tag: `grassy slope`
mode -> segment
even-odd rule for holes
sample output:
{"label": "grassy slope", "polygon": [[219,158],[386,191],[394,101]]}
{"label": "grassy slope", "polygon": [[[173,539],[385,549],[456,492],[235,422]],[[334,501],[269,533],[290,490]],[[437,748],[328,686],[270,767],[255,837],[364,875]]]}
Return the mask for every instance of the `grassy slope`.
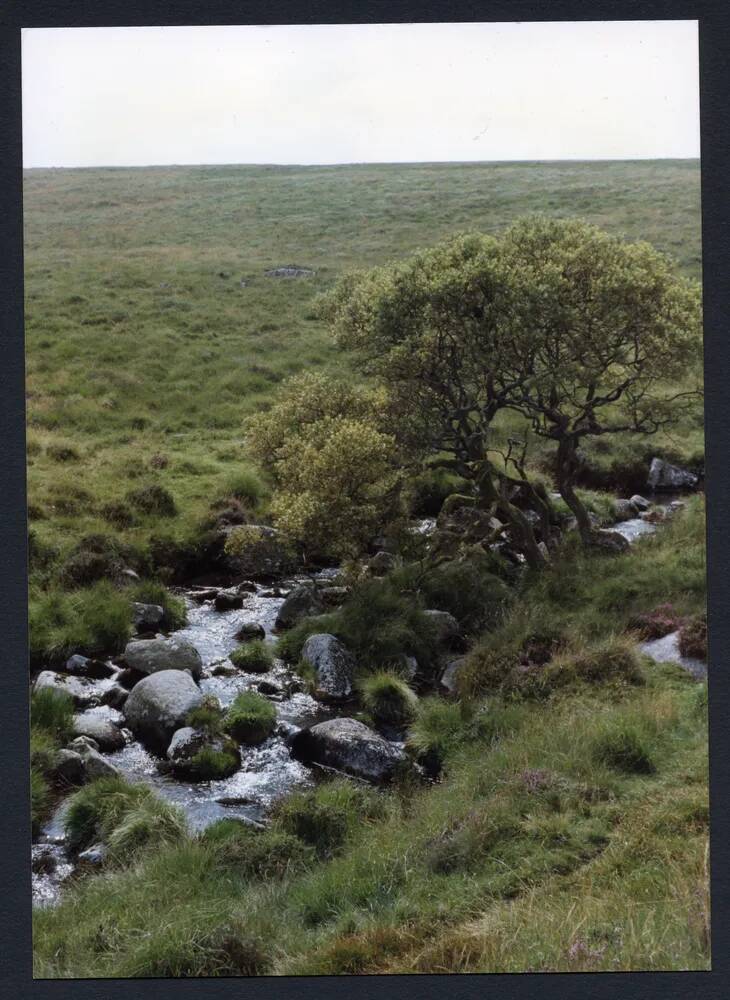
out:
{"label": "grassy slope", "polygon": [[[98,508],[146,482],[160,481],[172,491],[182,514],[175,530],[185,530],[246,460],[241,445],[241,419],[269,400],[280,380],[298,369],[335,362],[327,334],[311,312],[312,299],[347,269],[384,262],[463,229],[496,230],[525,213],[577,214],[631,238],[644,238],[676,256],[685,274],[700,276],[699,164],[692,161],[621,163],[369,166],[310,168],[225,167],[28,171],[25,184],[29,493],[37,536],[65,550],[84,532],[109,529]],[[266,268],[291,262],[317,270],[312,280],[278,281],[263,277]],[[141,544],[158,522],[144,517],[141,524],[120,533]],[[165,469],[149,468],[150,457],[161,454],[169,460]],[[69,444],[79,457],[58,458]]]}
{"label": "grassy slope", "polygon": [[[181,837],[175,844],[125,858],[105,876],[83,879],[56,910],[35,913],[36,975],[61,977],[244,974],[251,971],[290,974],[320,973],[700,969],[709,965],[707,853],[708,833],[706,689],[675,666],[645,663],[643,679],[580,682],[543,702],[490,698],[473,704],[471,713],[439,701],[440,737],[448,733],[444,779],[435,787],[418,789],[406,784],[382,794],[380,810],[357,814],[357,801],[350,801],[348,832],[333,857],[312,864],[286,842],[292,868],[281,864],[280,816],[241,853],[224,843],[216,850],[204,839]],[[574,642],[608,638],[623,624],[610,607],[651,607],[659,596],[679,595],[681,566],[691,561],[681,595],[685,611],[696,610],[704,603],[702,507],[698,503],[665,532],[616,560],[581,556],[573,567]],[[539,581],[529,584],[511,615],[520,623],[537,598],[545,610],[571,618],[559,589]],[[584,599],[603,603],[603,617],[586,618]],[[320,811],[318,847],[327,835]]]}

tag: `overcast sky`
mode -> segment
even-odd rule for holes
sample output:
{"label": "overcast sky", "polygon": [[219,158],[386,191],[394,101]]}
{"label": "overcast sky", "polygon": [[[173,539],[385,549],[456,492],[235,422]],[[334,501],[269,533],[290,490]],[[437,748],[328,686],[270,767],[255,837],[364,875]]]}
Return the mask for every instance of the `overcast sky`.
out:
{"label": "overcast sky", "polygon": [[698,47],[696,21],[563,22],[559,23],[297,26],[145,27],[23,30],[23,105],[24,161],[26,167],[227,163],[308,163],[692,157],[699,156]]}

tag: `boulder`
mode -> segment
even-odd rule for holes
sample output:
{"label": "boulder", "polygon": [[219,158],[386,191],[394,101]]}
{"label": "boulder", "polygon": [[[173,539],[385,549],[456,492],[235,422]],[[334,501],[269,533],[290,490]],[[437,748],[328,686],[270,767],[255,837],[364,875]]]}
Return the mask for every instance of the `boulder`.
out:
{"label": "boulder", "polygon": [[77,736],[71,740],[66,749],[68,749],[82,755],[89,749],[99,750],[99,745],[93,738],[86,736]]}
{"label": "boulder", "polygon": [[260,623],[253,621],[249,621],[242,624],[236,633],[235,638],[241,642],[245,642],[255,640],[263,640],[266,634],[264,628]]}
{"label": "boulder", "polygon": [[263,680],[256,685],[258,692],[266,696],[280,697],[284,695],[284,689],[280,686],[268,680]]}
{"label": "boulder", "polygon": [[395,566],[397,562],[396,556],[389,552],[383,550],[375,554],[368,562],[368,568],[371,573],[376,576],[383,576],[392,570]]}
{"label": "boulder", "polygon": [[60,674],[46,669],[38,675],[33,688],[35,692],[42,690],[49,689],[64,693],[70,696],[77,707],[84,708],[98,702],[100,694],[99,689],[91,679]]}
{"label": "boulder", "polygon": [[449,662],[442,674],[440,679],[440,683],[443,688],[451,694],[456,694],[458,691],[458,676],[463,667],[466,662],[466,657],[460,657]]}
{"label": "boulder", "polygon": [[214,600],[218,593],[218,588],[204,588],[202,589],[197,589],[189,591],[189,597],[195,602],[199,604],[205,603],[207,601]]}
{"label": "boulder", "polygon": [[82,756],[85,772],[86,781],[92,781],[104,777],[119,776],[119,769],[112,764],[103,756],[98,751],[88,747]]}
{"label": "boulder", "polygon": [[114,682],[105,690],[101,697],[101,704],[108,706],[117,710],[121,710],[128,696],[129,692],[121,684]]}
{"label": "boulder", "polygon": [[435,629],[437,642],[441,645],[448,648],[458,648],[464,646],[464,638],[459,624],[453,615],[445,611],[429,609],[422,612]]}
{"label": "boulder", "polygon": [[239,593],[234,591],[220,590],[214,600],[214,606],[216,610],[221,612],[241,609],[243,606],[243,596]]}
{"label": "boulder", "polygon": [[182,670],[160,670],[143,679],[134,687],[124,706],[124,716],[129,727],[136,736],[154,749],[166,750],[174,732],[185,725],[188,713],[202,702],[201,691],[187,672]]}
{"label": "boulder", "polygon": [[592,532],[589,543],[592,547],[601,549],[607,552],[619,554],[628,550],[630,545],[629,541],[619,532],[608,529],[601,529]]}
{"label": "boulder", "polygon": [[638,512],[648,511],[651,505],[649,501],[640,495],[635,494],[630,497],[630,502]]}
{"label": "boulder", "polygon": [[177,670],[182,671],[190,671],[194,678],[202,675],[202,660],[196,648],[188,641],[173,636],[169,638],[160,638],[135,640],[128,643],[123,654],[124,661],[129,667],[144,675],[148,675],[161,671]]}
{"label": "boulder", "polygon": [[314,696],[323,701],[344,701],[352,695],[355,661],[352,655],[335,636],[325,633],[311,635],[302,646],[301,658],[309,663],[316,670]]}
{"label": "boulder", "polygon": [[671,464],[655,456],[651,463],[647,482],[648,488],[656,492],[693,489],[697,486],[698,478],[694,473]]}
{"label": "boulder", "polygon": [[73,654],[66,662],[63,669],[65,673],[79,677],[83,677],[100,680],[101,679],[106,679],[113,676],[115,671],[111,665],[99,660],[85,657],[79,654]]}
{"label": "boulder", "polygon": [[74,716],[73,729],[77,735],[89,737],[95,741],[99,749],[106,752],[111,752],[121,749],[125,744],[125,740],[118,726],[109,718],[97,712],[89,711]]}
{"label": "boulder", "polygon": [[331,586],[320,589],[320,596],[323,603],[327,608],[338,607],[342,605],[349,595],[349,588],[342,586]]}
{"label": "boulder", "polygon": [[228,767],[226,772],[216,772],[216,778],[222,778],[232,775],[240,766],[240,753],[236,744],[227,737],[213,736],[202,730],[187,726],[178,729],[174,732],[166,752],[166,756],[170,769],[175,776],[193,778],[207,778],[207,775],[195,774],[196,766],[192,759],[202,750],[209,750],[228,756]]}
{"label": "boulder", "polygon": [[301,730],[290,738],[291,755],[302,762],[320,764],[375,783],[387,781],[406,760],[403,748],[391,743],[362,723],[352,718],[339,718],[326,721]]}
{"label": "boulder", "polygon": [[105,845],[101,843],[97,843],[82,851],[78,854],[77,861],[81,864],[92,866],[100,866],[106,861],[107,855],[107,849]]}
{"label": "boulder", "polygon": [[[221,527],[219,534],[219,543],[223,551],[219,559],[223,569],[233,576],[260,579],[280,577],[293,569],[295,564],[292,554],[280,540],[276,529],[266,525],[247,525],[242,528],[238,526]],[[240,552],[224,550],[228,539],[238,530],[246,530],[246,544],[242,546]],[[230,548],[236,550],[235,542]]]}
{"label": "boulder", "polygon": [[289,629],[302,618],[320,614],[325,609],[316,586],[312,583],[304,583],[292,590],[282,603],[277,616],[275,625],[276,629]]}
{"label": "boulder", "polygon": [[54,762],[53,769],[53,775],[56,780],[72,785],[79,785],[83,784],[86,775],[83,756],[75,750],[67,749],[62,749],[57,752]]}
{"label": "boulder", "polygon": [[138,633],[156,632],[162,625],[165,615],[163,607],[158,605],[139,603],[135,601],[132,605],[133,615],[133,621],[135,628]]}
{"label": "boulder", "polygon": [[638,516],[639,510],[631,499],[616,499],[614,503],[615,518],[620,522],[632,519]]}

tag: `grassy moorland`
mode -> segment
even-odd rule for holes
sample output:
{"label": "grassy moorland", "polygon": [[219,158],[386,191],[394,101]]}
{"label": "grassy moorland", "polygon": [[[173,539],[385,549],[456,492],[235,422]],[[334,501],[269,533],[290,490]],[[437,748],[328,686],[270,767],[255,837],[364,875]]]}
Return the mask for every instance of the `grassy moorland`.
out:
{"label": "grassy moorland", "polygon": [[[59,907],[35,914],[36,975],[52,977],[666,969],[709,967],[706,689],[672,665],[653,664],[636,653],[639,630],[669,603],[672,617],[702,628],[705,591],[703,506],[699,497],[658,533],[624,554],[606,557],[565,538],[547,570],[502,577],[491,566],[453,563],[422,581],[406,558],[381,580],[356,583],[343,607],[294,627],[280,639],[278,654],[296,666],[305,637],[326,627],[352,649],[364,670],[357,688],[366,721],[407,722],[409,750],[441,771],[432,786],[405,779],[378,791],[334,780],[279,804],[263,832],[226,821],[197,836],[171,807],[116,780],[91,782],[78,793],[68,819],[69,837],[79,849],[102,840],[110,852],[102,872],[76,876]],[[109,654],[122,648],[131,631],[131,599],[163,604],[169,627],[180,623],[183,608],[164,588],[170,569],[198,546],[217,504],[241,502],[249,518],[268,517],[269,484],[245,451],[243,421],[272,402],[282,380],[301,370],[347,368],[316,310],[316,298],[349,269],[385,263],[465,229],[492,232],[531,212],[582,218],[671,253],[681,274],[700,277],[699,164],[667,162],[294,167],[219,167],[28,171],[25,183],[27,392],[32,664],[50,665],[74,651]],[[699,469],[704,459],[700,404],[672,431],[646,440],[601,438],[587,448],[585,488],[633,492],[652,452]],[[438,660],[435,641],[424,626],[424,607],[452,611],[470,641],[457,699],[412,691],[383,671],[408,642],[422,666]],[[48,813],[50,790],[43,778],[71,729],[69,709],[35,696],[33,704],[34,822]],[[613,503],[606,493],[583,494],[602,524],[612,520]],[[264,276],[267,269],[291,264],[313,269],[311,277],[287,280]],[[121,566],[135,568],[142,580],[119,586]],[[542,652],[540,677],[520,668]],[[546,474],[535,446],[530,470]]]}
{"label": "grassy moorland", "polygon": [[[528,579],[488,649],[507,655],[515,635],[533,642],[538,618],[568,643],[560,668],[551,670],[547,687],[495,690],[456,702],[422,697],[408,737],[414,748],[438,754],[443,768],[440,782],[427,788],[405,780],[389,790],[375,791],[337,780],[284,800],[262,832],[225,819],[201,835],[188,834],[172,809],[115,780],[95,782],[78,793],[68,821],[70,837],[83,848],[101,837],[111,848],[105,873],[80,877],[58,908],[35,913],[35,974],[43,977],[652,970],[709,967],[708,834],[706,688],[673,664],[657,664],[638,656],[624,630],[632,612],[674,594],[683,613],[700,611],[704,603],[704,532],[702,504],[696,501],[662,533],[610,561],[574,549],[542,577]],[[471,668],[478,673],[487,645],[473,648]]]}

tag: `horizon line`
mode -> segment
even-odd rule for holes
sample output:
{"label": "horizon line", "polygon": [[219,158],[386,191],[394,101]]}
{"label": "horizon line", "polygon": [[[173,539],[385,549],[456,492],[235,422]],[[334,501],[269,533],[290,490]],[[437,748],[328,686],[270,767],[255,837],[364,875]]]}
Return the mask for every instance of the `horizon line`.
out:
{"label": "horizon line", "polygon": [[22,171],[41,170],[126,170],[184,168],[249,167],[272,168],[323,168],[346,167],[457,165],[461,166],[509,164],[580,163],[622,163],[678,161],[682,162],[702,160],[699,154],[692,156],[639,156],[617,157],[579,157],[515,159],[459,160],[347,161],[302,163],[294,162],[255,161],[239,162],[182,162],[127,164],[59,165],[46,165],[22,166]]}

